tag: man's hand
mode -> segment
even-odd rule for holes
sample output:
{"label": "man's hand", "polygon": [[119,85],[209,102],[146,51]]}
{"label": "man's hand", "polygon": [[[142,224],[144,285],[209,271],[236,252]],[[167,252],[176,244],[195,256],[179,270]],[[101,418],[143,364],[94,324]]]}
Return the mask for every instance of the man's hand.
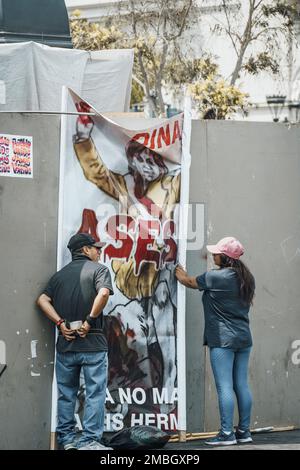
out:
{"label": "man's hand", "polygon": [[81,338],[85,338],[89,331],[91,327],[87,321],[85,321],[82,326],[78,331],[77,329],[78,334]]}
{"label": "man's hand", "polygon": [[66,327],[65,323],[61,323],[60,328],[60,330],[62,334],[67,341],[71,341],[75,339],[76,337],[74,330],[70,329]]}

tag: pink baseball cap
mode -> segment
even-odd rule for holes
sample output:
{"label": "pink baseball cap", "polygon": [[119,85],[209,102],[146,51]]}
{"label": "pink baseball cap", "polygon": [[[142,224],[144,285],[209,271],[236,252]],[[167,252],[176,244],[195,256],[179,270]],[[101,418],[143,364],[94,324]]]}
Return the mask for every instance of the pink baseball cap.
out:
{"label": "pink baseball cap", "polygon": [[244,252],[244,248],[243,246],[236,238],[232,237],[226,237],[222,239],[215,245],[207,245],[207,249],[210,253],[215,254],[224,254],[229,257],[235,259],[239,259],[241,255],[242,256]]}

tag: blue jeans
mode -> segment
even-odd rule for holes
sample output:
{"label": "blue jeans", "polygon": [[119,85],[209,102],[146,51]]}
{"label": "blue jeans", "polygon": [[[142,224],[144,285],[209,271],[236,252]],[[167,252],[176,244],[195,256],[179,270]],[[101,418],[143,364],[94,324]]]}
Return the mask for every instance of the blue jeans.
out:
{"label": "blue jeans", "polygon": [[86,391],[84,415],[82,424],[83,430],[81,437],[77,444],[78,448],[92,441],[98,441],[101,439],[104,427],[104,413],[107,379],[107,352],[68,352],[66,353],[57,353],[56,364],[56,375],[58,391],[58,422],[56,430],[58,443],[64,445],[73,441],[76,435],[75,430],[76,421],[74,416],[76,403],[77,394],[79,389],[81,367],[84,375]]}
{"label": "blue jeans", "polygon": [[236,395],[239,414],[239,424],[238,426],[240,430],[246,430],[250,428],[250,423],[252,403],[252,398],[248,383],[248,367],[251,347],[243,349],[210,348],[210,358],[218,395],[220,416],[221,418],[221,430],[227,432],[233,432],[234,404],[234,394]]}

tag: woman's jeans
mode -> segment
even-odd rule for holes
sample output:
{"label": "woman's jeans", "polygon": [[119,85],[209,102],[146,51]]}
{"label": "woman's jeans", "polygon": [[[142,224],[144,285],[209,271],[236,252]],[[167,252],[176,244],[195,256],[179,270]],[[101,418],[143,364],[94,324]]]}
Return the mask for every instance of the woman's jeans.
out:
{"label": "woman's jeans", "polygon": [[251,347],[243,349],[210,348],[210,358],[218,395],[219,403],[219,408],[221,420],[221,430],[228,433],[233,431],[234,405],[234,394],[236,395],[239,414],[239,422],[238,426],[240,430],[246,430],[250,428],[250,422],[252,403],[252,397],[249,389],[247,380],[249,359]]}
{"label": "woman's jeans", "polygon": [[76,420],[74,416],[76,401],[80,383],[80,372],[82,368],[85,381],[86,396],[85,397],[85,407],[82,425],[83,429],[80,439],[77,444],[77,447],[83,446],[92,441],[99,441],[102,436],[104,425],[104,413],[106,393],[107,377],[107,352],[69,352],[65,353],[57,353],[56,362],[56,375],[58,391],[58,422],[56,430],[58,443],[62,445],[73,442],[76,436],[75,429]]}

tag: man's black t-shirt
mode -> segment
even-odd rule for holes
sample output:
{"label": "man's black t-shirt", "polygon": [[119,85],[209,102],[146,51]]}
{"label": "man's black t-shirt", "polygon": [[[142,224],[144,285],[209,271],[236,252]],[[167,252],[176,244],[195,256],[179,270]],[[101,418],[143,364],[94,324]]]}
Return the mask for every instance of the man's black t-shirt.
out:
{"label": "man's black t-shirt", "polygon": [[[51,298],[53,305],[58,314],[68,322],[80,320],[84,321],[91,310],[94,301],[97,294],[101,288],[108,288],[112,296],[113,292],[111,277],[108,268],[96,262],[92,261],[84,255],[79,254],[74,256],[72,261],[57,273],[52,276],[44,292],[47,296]],[[103,313],[97,319],[95,328],[91,328],[89,332],[85,338],[78,337],[71,341],[67,341],[60,333],[57,342],[57,352],[64,352],[101,351],[107,351],[107,343],[106,338],[103,333]]]}

